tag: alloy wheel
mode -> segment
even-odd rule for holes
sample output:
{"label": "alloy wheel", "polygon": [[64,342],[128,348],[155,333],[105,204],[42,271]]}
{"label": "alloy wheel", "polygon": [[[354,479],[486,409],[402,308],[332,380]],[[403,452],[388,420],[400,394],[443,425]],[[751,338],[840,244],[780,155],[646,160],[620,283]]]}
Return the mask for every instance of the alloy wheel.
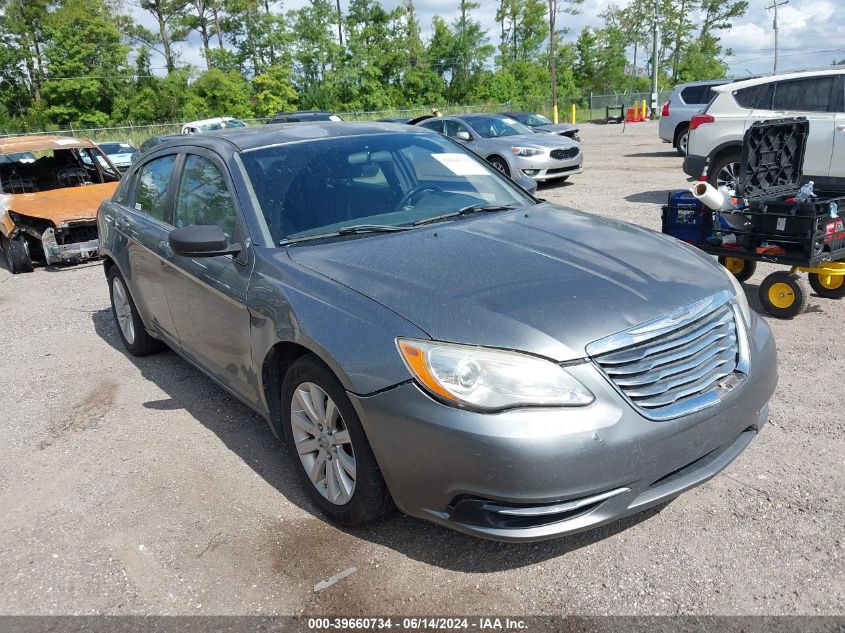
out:
{"label": "alloy wheel", "polygon": [[740,166],[740,162],[732,162],[724,165],[718,173],[716,180],[716,187],[726,186],[730,187],[734,186],[739,176]]}
{"label": "alloy wheel", "polygon": [[349,502],[355,490],[356,476],[356,462],[350,434],[334,401],[321,387],[311,382],[303,382],[296,387],[290,406],[291,424],[294,444],[303,467],[313,485],[322,496],[335,505],[343,505]]}
{"label": "alloy wheel", "polygon": [[114,310],[117,319],[118,325],[126,341],[130,346],[135,342],[135,327],[132,312],[132,308],[128,298],[127,292],[121,280],[116,275],[112,282],[112,298]]}

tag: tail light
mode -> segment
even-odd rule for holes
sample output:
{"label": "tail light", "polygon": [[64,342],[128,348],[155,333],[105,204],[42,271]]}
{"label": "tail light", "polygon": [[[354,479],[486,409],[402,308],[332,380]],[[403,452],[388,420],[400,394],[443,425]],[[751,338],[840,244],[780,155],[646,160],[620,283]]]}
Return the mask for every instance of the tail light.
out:
{"label": "tail light", "polygon": [[701,125],[715,122],[715,118],[711,115],[704,113],[706,114],[702,114],[694,115],[690,121],[689,130],[692,131],[696,129]]}
{"label": "tail light", "polygon": [[671,101],[672,100],[668,100],[662,105],[661,117],[668,117],[669,115],[669,109]]}

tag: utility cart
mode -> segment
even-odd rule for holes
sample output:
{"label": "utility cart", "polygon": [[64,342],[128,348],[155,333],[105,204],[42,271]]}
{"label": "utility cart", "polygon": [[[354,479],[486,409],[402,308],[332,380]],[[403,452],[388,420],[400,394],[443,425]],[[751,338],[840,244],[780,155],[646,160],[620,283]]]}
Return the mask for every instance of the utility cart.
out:
{"label": "utility cart", "polygon": [[706,207],[688,191],[670,192],[668,204],[663,207],[662,232],[686,241],[715,256],[741,282],[753,276],[758,261],[788,266],[789,270],[773,272],[764,278],[759,289],[759,298],[765,310],[777,318],[793,318],[806,307],[807,295],[800,273],[808,273],[810,286],[821,297],[838,299],[845,296],[845,225],[839,215],[839,209],[845,217],[845,198],[819,192],[817,197],[806,199],[806,191],[801,190],[800,182],[809,124],[805,117],[755,122],[745,133],[738,180],[735,184],[734,210],[716,211]]}

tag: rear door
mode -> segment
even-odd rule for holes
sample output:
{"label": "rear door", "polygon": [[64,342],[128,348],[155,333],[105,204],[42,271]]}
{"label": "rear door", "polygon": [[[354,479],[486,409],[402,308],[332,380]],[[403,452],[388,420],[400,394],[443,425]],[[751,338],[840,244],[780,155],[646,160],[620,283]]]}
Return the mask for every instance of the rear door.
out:
{"label": "rear door", "polygon": [[170,221],[170,201],[173,179],[179,159],[178,153],[170,153],[152,158],[139,167],[127,203],[122,206],[123,213],[115,216],[113,252],[118,253],[125,252],[124,270],[131,295],[146,326],[154,330],[172,346],[178,341],[164,290],[162,260],[164,254],[163,247],[172,228]]}
{"label": "rear door", "polygon": [[839,95],[834,98],[834,108],[835,112],[834,121],[833,148],[829,174],[831,181],[831,188],[840,191],[845,191],[845,74],[838,75],[839,89]]}
{"label": "rear door", "polygon": [[839,75],[827,75],[771,82],[761,94],[756,106],[746,121],[746,129],[755,121],[801,116],[806,117],[810,123],[803,168],[803,175],[812,178],[826,179],[829,175],[833,146],[835,115],[835,101],[838,90],[838,84],[841,80]]}
{"label": "rear door", "polygon": [[251,401],[257,397],[257,378],[253,373],[250,340],[250,316],[246,306],[247,292],[253,262],[245,227],[240,214],[230,175],[223,161],[215,152],[193,147],[185,156],[173,196],[173,223],[176,228],[192,225],[215,225],[222,229],[231,244],[238,243],[245,247],[238,257],[228,256],[193,258],[178,256],[168,249],[164,267],[164,285],[183,353],[232,390]]}

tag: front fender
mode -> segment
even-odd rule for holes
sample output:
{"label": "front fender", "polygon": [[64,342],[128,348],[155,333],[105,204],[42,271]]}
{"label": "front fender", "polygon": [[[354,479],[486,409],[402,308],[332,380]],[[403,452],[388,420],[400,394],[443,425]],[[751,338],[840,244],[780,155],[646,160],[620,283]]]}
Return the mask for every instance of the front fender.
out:
{"label": "front fender", "polygon": [[410,375],[396,348],[395,337],[429,338],[426,333],[405,319],[368,297],[293,262],[283,249],[256,247],[256,264],[250,284],[247,302],[251,317],[251,334],[255,363],[262,362],[276,345],[283,342],[292,342],[307,348],[329,366],[347,390],[358,395],[371,394],[410,379]]}

